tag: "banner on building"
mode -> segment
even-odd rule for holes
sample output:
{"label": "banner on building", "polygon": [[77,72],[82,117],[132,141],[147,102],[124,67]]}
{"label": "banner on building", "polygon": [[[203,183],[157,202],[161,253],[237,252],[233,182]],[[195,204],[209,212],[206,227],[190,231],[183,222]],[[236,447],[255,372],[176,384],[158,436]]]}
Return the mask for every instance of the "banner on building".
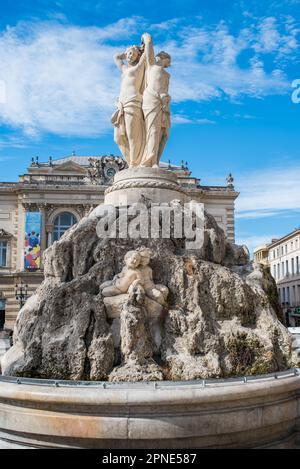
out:
{"label": "banner on building", "polygon": [[24,258],[24,264],[25,270],[35,270],[40,269],[41,263],[41,212],[26,212],[25,217],[25,235]]}

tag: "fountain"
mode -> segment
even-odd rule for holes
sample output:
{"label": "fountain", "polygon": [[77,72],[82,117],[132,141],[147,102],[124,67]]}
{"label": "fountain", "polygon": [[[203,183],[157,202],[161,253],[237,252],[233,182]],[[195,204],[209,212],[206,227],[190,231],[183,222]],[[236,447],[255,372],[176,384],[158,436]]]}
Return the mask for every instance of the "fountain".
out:
{"label": "fountain", "polygon": [[128,166],[115,176],[113,185],[106,191],[105,202],[69,230],[45,252],[44,266],[45,280],[20,311],[14,331],[14,344],[1,361],[3,375],[0,379],[0,447],[17,448],[27,447],[112,448],[293,447],[299,438],[299,360],[292,348],[292,338],[283,324],[277,301],[276,286],[268,271],[259,265],[252,267],[246,247],[230,244],[213,217],[204,211],[203,205],[190,200],[171,172],[159,168],[159,161],[169,135],[170,119],[169,75],[165,70],[170,63],[170,56],[162,51],[155,58],[151,35],[144,33],[141,46],[133,46],[114,58],[123,75],[118,108],[112,119],[116,141]]}

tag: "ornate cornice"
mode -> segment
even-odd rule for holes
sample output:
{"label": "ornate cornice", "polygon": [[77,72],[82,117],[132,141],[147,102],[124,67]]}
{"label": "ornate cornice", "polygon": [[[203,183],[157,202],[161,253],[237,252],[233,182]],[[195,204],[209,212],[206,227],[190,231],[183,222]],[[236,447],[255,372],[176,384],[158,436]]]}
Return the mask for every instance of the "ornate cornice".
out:
{"label": "ornate cornice", "polygon": [[9,233],[3,229],[0,229],[0,238],[11,238],[14,236],[10,233]]}
{"label": "ornate cornice", "polygon": [[32,212],[35,211],[40,211],[44,210],[47,211],[52,210],[55,206],[54,204],[50,204],[46,202],[22,202],[22,205],[26,211]]}
{"label": "ornate cornice", "polygon": [[44,202],[34,203],[36,202],[22,202],[24,209],[29,212],[36,212],[40,211],[44,212],[45,216],[45,223],[47,224],[49,220],[53,215],[54,211],[61,211],[71,209],[76,211],[81,218],[87,216],[94,208],[98,206],[98,203],[78,203],[70,204],[72,203],[60,204],[52,204]]}

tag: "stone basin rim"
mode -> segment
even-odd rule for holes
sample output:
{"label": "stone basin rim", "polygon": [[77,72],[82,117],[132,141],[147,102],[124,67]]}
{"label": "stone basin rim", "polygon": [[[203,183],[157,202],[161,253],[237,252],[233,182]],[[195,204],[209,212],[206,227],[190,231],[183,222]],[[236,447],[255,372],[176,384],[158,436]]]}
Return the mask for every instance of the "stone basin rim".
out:
{"label": "stone basin rim", "polygon": [[73,382],[67,386],[53,380],[33,380],[29,378],[15,378],[0,376],[0,448],[83,448],[107,449],[168,448],[209,448],[228,447],[232,448],[289,447],[295,448],[299,437],[300,367],[280,372],[261,376],[223,380],[223,385],[218,386],[214,379],[215,384],[202,386],[202,380],[186,382],[108,383],[81,386]]}
{"label": "stone basin rim", "polygon": [[178,381],[152,381],[144,382],[140,381],[130,382],[89,381],[64,380],[56,379],[48,379],[6,376],[0,375],[0,383],[17,384],[17,385],[57,387],[82,388],[122,389],[133,388],[146,389],[157,389],[177,387],[208,388],[233,386],[260,382],[265,381],[270,381],[287,379],[300,376],[300,368],[293,368],[283,371],[259,375],[241,376],[223,379],[214,378],[194,380]]}

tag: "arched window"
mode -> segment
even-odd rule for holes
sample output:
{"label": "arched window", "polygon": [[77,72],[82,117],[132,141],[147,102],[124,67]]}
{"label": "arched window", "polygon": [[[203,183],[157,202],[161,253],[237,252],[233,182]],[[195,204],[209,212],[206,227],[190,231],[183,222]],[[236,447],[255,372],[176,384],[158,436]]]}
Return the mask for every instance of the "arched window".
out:
{"label": "arched window", "polygon": [[77,220],[75,216],[71,213],[67,212],[62,212],[64,213],[61,213],[55,218],[54,223],[53,237],[53,241],[58,241],[67,230],[72,226],[77,223]]}

